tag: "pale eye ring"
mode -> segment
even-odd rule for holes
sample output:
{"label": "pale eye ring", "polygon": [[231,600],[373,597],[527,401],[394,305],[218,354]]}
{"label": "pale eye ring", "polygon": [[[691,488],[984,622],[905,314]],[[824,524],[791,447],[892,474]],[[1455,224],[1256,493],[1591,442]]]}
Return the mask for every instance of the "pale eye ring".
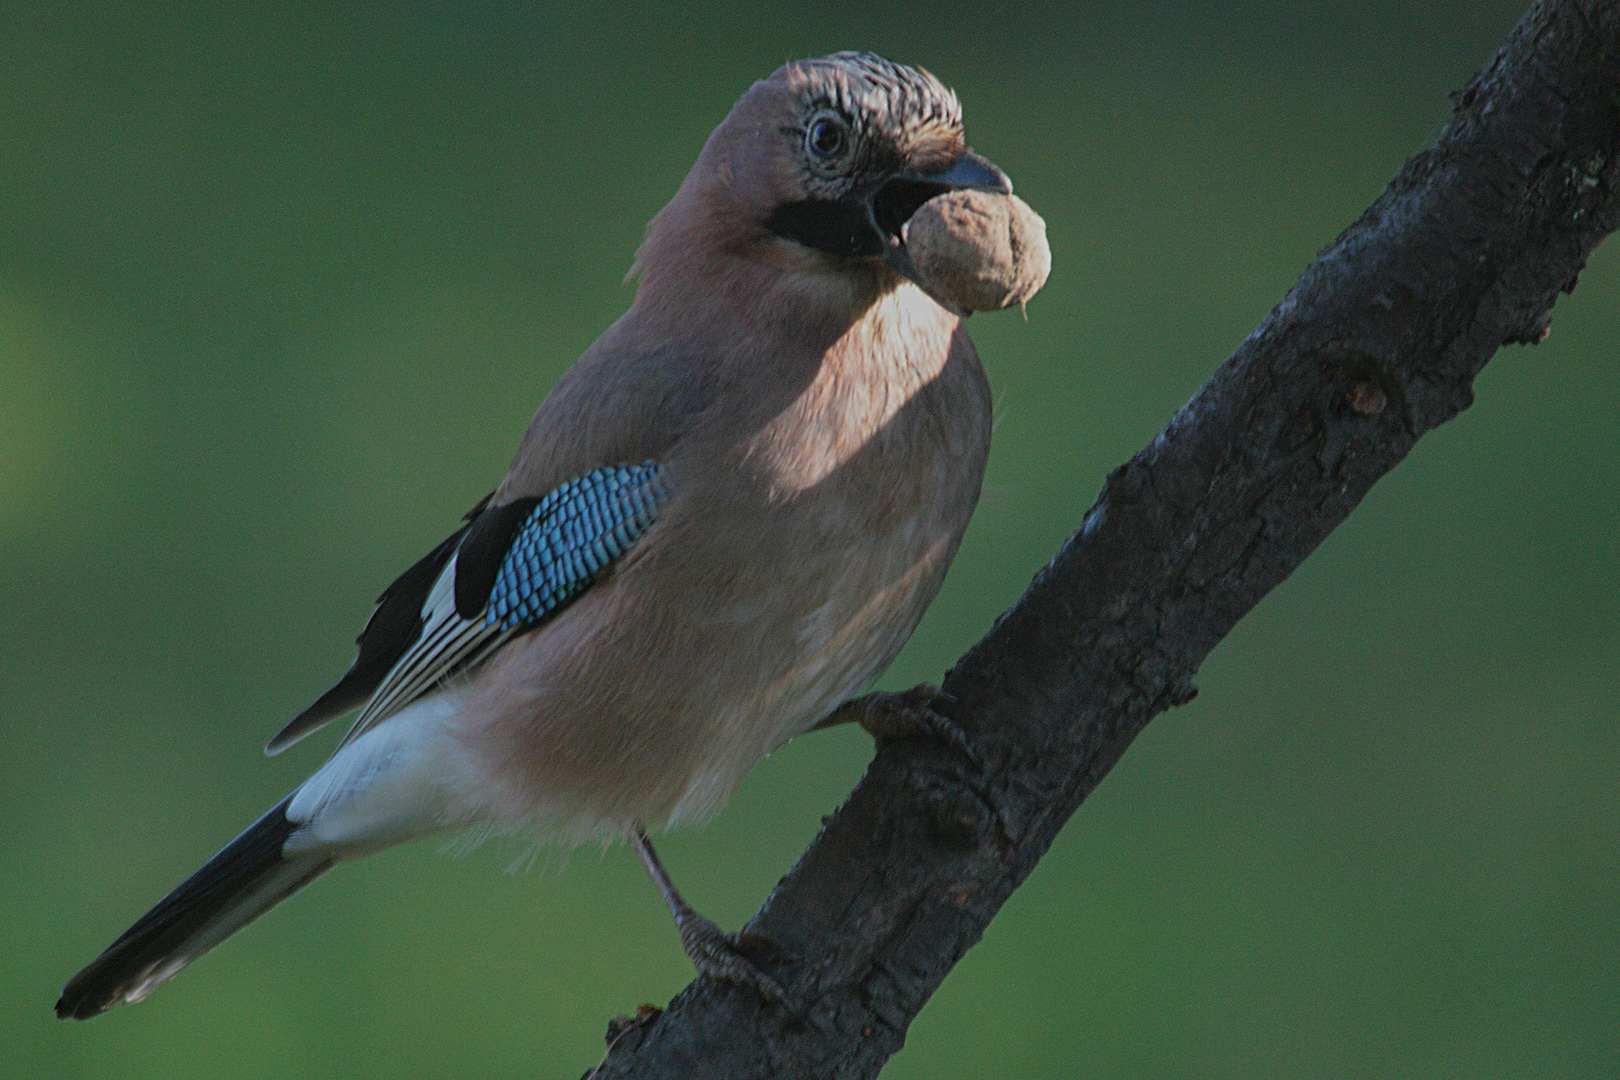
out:
{"label": "pale eye ring", "polygon": [[812,121],[806,130],[806,146],[812,155],[825,160],[833,159],[843,154],[848,142],[848,132],[846,126],[836,117],[823,115]]}

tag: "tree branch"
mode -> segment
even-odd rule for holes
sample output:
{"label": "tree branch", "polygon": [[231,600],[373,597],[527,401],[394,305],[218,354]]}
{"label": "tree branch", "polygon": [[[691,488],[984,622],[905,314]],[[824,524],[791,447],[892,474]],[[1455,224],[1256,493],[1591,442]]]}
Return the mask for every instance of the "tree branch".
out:
{"label": "tree branch", "polygon": [[1532,7],[1488,66],[1455,96],[1455,114],[1432,147],[1410,159],[1375,204],[1316,259],[1278,306],[1144,450],[1112,473],[1082,525],[1020,599],[946,677],[951,716],[968,734],[985,768],[980,774],[946,751],[891,743],[743,932],[806,1011],[796,1017],[735,986],[699,979],[663,1012],[622,1027],[594,1077],[872,1077],[902,1044],[908,1024],[1052,843],[1062,826],[1153,716],[1194,696],[1192,677],[1212,648],[1271,589],[1286,578],[1424,434],[1471,404],[1473,378],[1502,344],[1544,339],[1558,293],[1571,291],[1588,255],[1620,220],[1620,10],[1603,0],[1547,0]]}

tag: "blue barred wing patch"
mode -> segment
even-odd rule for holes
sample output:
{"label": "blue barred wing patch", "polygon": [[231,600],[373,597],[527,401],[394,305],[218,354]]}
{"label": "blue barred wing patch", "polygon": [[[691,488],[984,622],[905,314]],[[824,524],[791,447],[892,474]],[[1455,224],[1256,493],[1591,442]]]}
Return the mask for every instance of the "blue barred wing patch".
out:
{"label": "blue barred wing patch", "polygon": [[590,587],[608,567],[648,530],[670,498],[660,464],[649,460],[640,465],[607,466],[584,474],[548,493],[525,518],[497,572],[483,623],[507,631],[539,622]]}

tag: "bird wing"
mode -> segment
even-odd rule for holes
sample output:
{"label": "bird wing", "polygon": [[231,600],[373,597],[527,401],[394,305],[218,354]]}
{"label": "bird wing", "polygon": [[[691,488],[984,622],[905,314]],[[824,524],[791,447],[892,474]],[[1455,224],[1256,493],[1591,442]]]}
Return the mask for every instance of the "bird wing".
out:
{"label": "bird wing", "polygon": [[547,622],[598,581],[651,526],[671,497],[662,465],[650,459],[638,465],[620,464],[593,469],[564,483],[542,496],[523,498],[492,507],[483,502],[468,516],[469,522],[398,578],[382,595],[359,640],[357,658],[343,677],[269,741],[265,752],[275,754],[339,714],[365,703],[340,747],[452,677],[472,669],[512,638]]}

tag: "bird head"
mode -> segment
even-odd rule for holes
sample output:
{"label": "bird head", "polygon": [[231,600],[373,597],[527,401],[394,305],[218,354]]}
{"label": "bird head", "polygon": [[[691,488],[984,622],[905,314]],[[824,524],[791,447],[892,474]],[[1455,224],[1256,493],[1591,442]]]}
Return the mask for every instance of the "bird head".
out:
{"label": "bird head", "polygon": [[[1003,171],[967,147],[957,95],[926,71],[892,62],[870,52],[842,52],[787,64],[748,90],[713,134],[677,197],[660,216],[702,221],[703,235],[748,258],[795,270],[838,273],[882,267],[912,281],[953,312],[959,309],[933,292],[906,251],[902,230],[913,213],[936,194],[967,188],[1010,194],[1013,187]],[[648,238],[652,241],[661,221],[655,219]]]}

